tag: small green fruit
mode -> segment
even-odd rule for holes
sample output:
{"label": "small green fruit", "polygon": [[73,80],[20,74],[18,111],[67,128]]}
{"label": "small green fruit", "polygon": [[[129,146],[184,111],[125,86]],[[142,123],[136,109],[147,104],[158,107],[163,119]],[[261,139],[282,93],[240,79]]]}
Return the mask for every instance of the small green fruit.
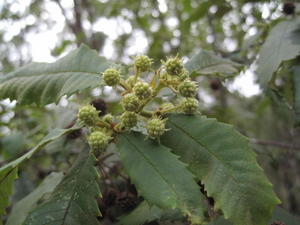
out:
{"label": "small green fruit", "polygon": [[101,151],[107,148],[109,142],[112,138],[105,133],[100,131],[95,131],[91,133],[88,138],[88,141],[92,149],[96,151]]}
{"label": "small green fruit", "polygon": [[136,113],[132,112],[129,112],[127,111],[123,113],[120,118],[121,119],[121,123],[125,129],[129,129],[135,126],[136,126],[138,119],[137,121],[137,117]]}
{"label": "small green fruit", "polygon": [[149,98],[152,94],[152,89],[149,85],[148,83],[140,81],[141,82],[136,83],[133,89],[134,92],[137,97],[142,100],[145,99]]}
{"label": "small green fruit", "polygon": [[119,84],[120,83],[121,75],[120,77],[120,72],[117,70],[113,68],[110,68],[106,69],[103,73],[103,78],[105,82],[108,86],[114,86]]}
{"label": "small green fruit", "polygon": [[142,72],[149,71],[151,68],[152,62],[152,58],[151,60],[148,56],[142,55],[135,57],[135,59],[134,64],[137,69],[138,70]]}
{"label": "small green fruit", "polygon": [[199,105],[197,99],[193,98],[185,98],[182,102],[182,109],[184,113],[188,114],[192,114],[198,111]]}
{"label": "small green fruit", "polygon": [[187,97],[194,97],[196,94],[197,86],[195,82],[188,80],[186,80],[182,82],[178,87],[179,92],[182,96]]}
{"label": "small green fruit", "polygon": [[79,120],[83,122],[86,125],[91,126],[95,124],[99,118],[98,115],[99,112],[96,109],[96,108],[91,105],[87,105],[80,108],[77,116]]}
{"label": "small green fruit", "polygon": [[139,107],[140,103],[139,105],[139,100],[135,94],[128,94],[124,96],[121,101],[121,104],[126,111],[136,111]]}
{"label": "small green fruit", "polygon": [[166,131],[165,126],[165,119],[163,120],[159,118],[154,118],[150,120],[149,120],[146,127],[148,135],[152,138],[158,138]]}
{"label": "small green fruit", "polygon": [[177,55],[176,57],[167,59],[167,61],[162,63],[164,64],[164,67],[165,69],[168,74],[174,76],[178,76],[183,73],[182,72],[184,68],[182,61]]}

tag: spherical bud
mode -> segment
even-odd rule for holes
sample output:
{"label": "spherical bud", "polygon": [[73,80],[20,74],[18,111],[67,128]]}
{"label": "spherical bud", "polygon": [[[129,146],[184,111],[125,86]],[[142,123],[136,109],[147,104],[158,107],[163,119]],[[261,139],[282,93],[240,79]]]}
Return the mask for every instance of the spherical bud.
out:
{"label": "spherical bud", "polygon": [[193,98],[185,98],[182,102],[182,109],[184,113],[188,114],[192,114],[196,112],[197,112],[199,105],[197,99]]}
{"label": "spherical bud", "polygon": [[174,108],[174,104],[173,104],[169,102],[165,102],[167,103],[162,103],[164,104],[160,105],[159,109],[160,107],[160,110],[166,110]]}
{"label": "spherical bud", "polygon": [[132,76],[129,77],[129,79],[128,77],[126,81],[127,85],[131,87],[131,88],[134,87],[135,84],[139,81],[140,81],[140,79],[135,77],[134,75]]}
{"label": "spherical bud", "polygon": [[122,98],[121,103],[123,107],[126,111],[136,111],[139,107],[139,101],[138,97],[134,94],[128,94],[126,95]]}
{"label": "spherical bud", "polygon": [[167,59],[166,63],[165,61],[164,63],[163,61],[164,67],[167,73],[171,75],[178,76],[181,74],[182,74],[183,68],[184,70],[183,64],[181,59],[176,56],[177,57]]}
{"label": "spherical bud", "polygon": [[103,73],[103,78],[105,82],[108,86],[114,86],[120,83],[121,75],[120,77],[120,72],[117,70],[113,68],[110,68],[106,69]]}
{"label": "spherical bud", "polygon": [[114,118],[111,114],[107,114],[103,117],[103,121],[108,123],[112,123]]}
{"label": "spherical bud", "polygon": [[129,111],[125,112],[121,115],[120,120],[121,118],[121,123],[125,129],[129,129],[135,126],[136,126],[137,122],[137,117],[136,113],[132,112],[127,112]]}
{"label": "spherical bud", "polygon": [[179,81],[183,81],[189,78],[189,73],[187,69],[186,71],[185,67],[182,71],[182,72],[179,76]]}
{"label": "spherical bud", "polygon": [[134,92],[137,97],[142,100],[145,99],[149,98],[152,94],[152,89],[149,85],[148,83],[140,81],[141,82],[136,83],[133,89]]}
{"label": "spherical bud", "polygon": [[96,151],[100,151],[106,149],[107,145],[108,147],[109,142],[111,139],[112,138],[105,133],[100,131],[95,131],[91,133],[88,138],[88,141],[92,149]]}
{"label": "spherical bud", "polygon": [[144,55],[140,55],[135,58],[134,64],[137,69],[142,72],[149,71],[151,67],[152,61],[152,59],[148,58],[150,57]]}
{"label": "spherical bud", "polygon": [[197,86],[195,82],[188,80],[183,81],[178,87],[178,90],[181,95],[185,97],[194,97],[196,93]]}
{"label": "spherical bud", "polygon": [[79,120],[83,122],[86,125],[91,126],[96,123],[99,118],[98,116],[98,112],[95,107],[91,106],[92,105],[88,105],[80,108],[77,116]]}
{"label": "spherical bud", "polygon": [[166,131],[165,126],[165,120],[163,120],[159,118],[154,118],[150,120],[149,120],[146,127],[148,135],[153,138],[158,138]]}

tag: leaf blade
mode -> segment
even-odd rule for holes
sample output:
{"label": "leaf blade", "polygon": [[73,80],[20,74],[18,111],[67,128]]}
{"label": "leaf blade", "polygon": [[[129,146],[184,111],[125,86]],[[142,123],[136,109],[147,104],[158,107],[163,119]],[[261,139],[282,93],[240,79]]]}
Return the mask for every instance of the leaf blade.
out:
{"label": "leaf blade", "polygon": [[170,115],[167,124],[168,128],[172,128],[162,138],[162,143],[171,149],[176,154],[181,156],[181,160],[189,165],[190,170],[203,182],[208,195],[214,198],[216,202],[215,207],[221,209],[226,217],[237,225],[263,225],[267,223],[272,211],[273,207],[280,202],[272,190],[272,186],[264,175],[262,170],[258,165],[255,158],[255,153],[249,148],[247,139],[234,130],[231,126],[220,123],[213,119],[209,119],[204,116],[196,115],[191,116],[183,115]]}
{"label": "leaf blade", "polygon": [[0,78],[0,99],[10,98],[12,100],[17,100],[19,104],[30,104],[45,105],[53,102],[57,103],[62,96],[65,95],[69,96],[77,92],[88,88],[92,88],[100,85],[101,79],[100,73],[104,71],[110,64],[103,58],[99,56],[94,50],[90,50],[87,46],[81,45],[79,48],[71,52],[66,56],[53,63],[32,63],[25,66]]}
{"label": "leaf blade", "polygon": [[[143,197],[150,203],[163,208],[179,208],[183,213],[191,218],[192,222],[201,223],[204,218],[203,199],[199,188],[193,179],[193,176],[186,169],[184,164],[180,162],[176,156],[169,152],[169,149],[151,140],[144,140],[144,136],[138,133],[132,133],[119,135],[117,142],[117,146],[119,150],[121,159],[125,169],[130,176],[131,180],[137,187]],[[147,178],[145,178],[145,174],[147,174]]]}
{"label": "leaf blade", "polygon": [[96,197],[101,196],[100,190],[97,181],[99,175],[94,166],[96,159],[92,153],[86,150],[81,154],[68,174],[63,179],[56,188],[48,200],[36,208],[29,214],[24,223],[24,225],[37,225],[46,223],[50,223],[56,225],[70,224],[75,225],[85,224],[88,225],[94,225],[99,224],[97,217],[101,215],[97,205]]}
{"label": "leaf blade", "polygon": [[192,75],[196,76],[200,74],[205,75],[217,74],[225,78],[230,76],[239,72],[241,65],[230,60],[220,57],[216,55],[212,52],[204,50],[201,50],[198,54],[194,55],[185,65],[185,66]]}
{"label": "leaf blade", "polygon": [[261,49],[259,53],[259,58],[257,62],[257,70],[258,80],[261,86],[265,88],[268,83],[272,78],[274,73],[282,62],[293,58],[300,54],[300,44],[299,39],[300,35],[299,31],[296,31],[299,27],[300,22],[298,18],[294,20],[283,21],[274,26],[268,36]]}

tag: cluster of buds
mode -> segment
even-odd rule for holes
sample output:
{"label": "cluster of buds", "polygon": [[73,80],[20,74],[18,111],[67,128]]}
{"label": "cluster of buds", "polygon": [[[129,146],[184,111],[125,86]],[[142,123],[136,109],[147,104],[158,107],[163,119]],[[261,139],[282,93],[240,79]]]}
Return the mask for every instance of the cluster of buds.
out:
{"label": "cluster of buds", "polygon": [[[153,62],[148,56],[140,55],[135,58],[133,66],[135,73],[131,75],[125,80],[118,69],[114,68],[108,68],[103,73],[103,79],[106,85],[114,87],[121,86],[124,90],[120,103],[124,110],[122,114],[114,116],[110,114],[100,117],[96,109],[90,105],[82,107],[78,113],[78,119],[83,123],[90,128],[90,134],[88,138],[89,143],[94,150],[99,151],[103,151],[112,139],[113,132],[121,132],[125,130],[129,130],[135,127],[139,124],[144,124],[149,137],[154,139],[158,139],[169,129],[166,129],[166,119],[164,115],[171,112],[182,112],[188,114],[192,114],[198,112],[198,102],[195,97],[197,92],[197,86],[195,82],[190,79],[189,72],[185,69],[182,61],[178,56],[162,61],[162,65],[158,70],[153,72],[152,77],[147,77],[150,82],[143,81],[143,75],[151,75],[152,69],[151,67]],[[168,102],[163,102],[156,110],[152,111],[146,110],[149,103],[156,98],[159,92],[162,88],[170,88],[175,94],[180,96],[180,101],[174,103]]]}

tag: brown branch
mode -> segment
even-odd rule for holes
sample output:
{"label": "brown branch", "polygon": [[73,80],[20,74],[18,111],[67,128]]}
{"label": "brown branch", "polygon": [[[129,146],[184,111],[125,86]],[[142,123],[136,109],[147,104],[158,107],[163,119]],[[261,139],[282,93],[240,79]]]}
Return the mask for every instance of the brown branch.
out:
{"label": "brown branch", "polygon": [[254,144],[266,146],[272,146],[274,147],[287,149],[292,150],[300,150],[300,146],[298,145],[286,143],[277,141],[267,140],[261,140],[253,138],[249,140],[251,141],[250,142]]}

